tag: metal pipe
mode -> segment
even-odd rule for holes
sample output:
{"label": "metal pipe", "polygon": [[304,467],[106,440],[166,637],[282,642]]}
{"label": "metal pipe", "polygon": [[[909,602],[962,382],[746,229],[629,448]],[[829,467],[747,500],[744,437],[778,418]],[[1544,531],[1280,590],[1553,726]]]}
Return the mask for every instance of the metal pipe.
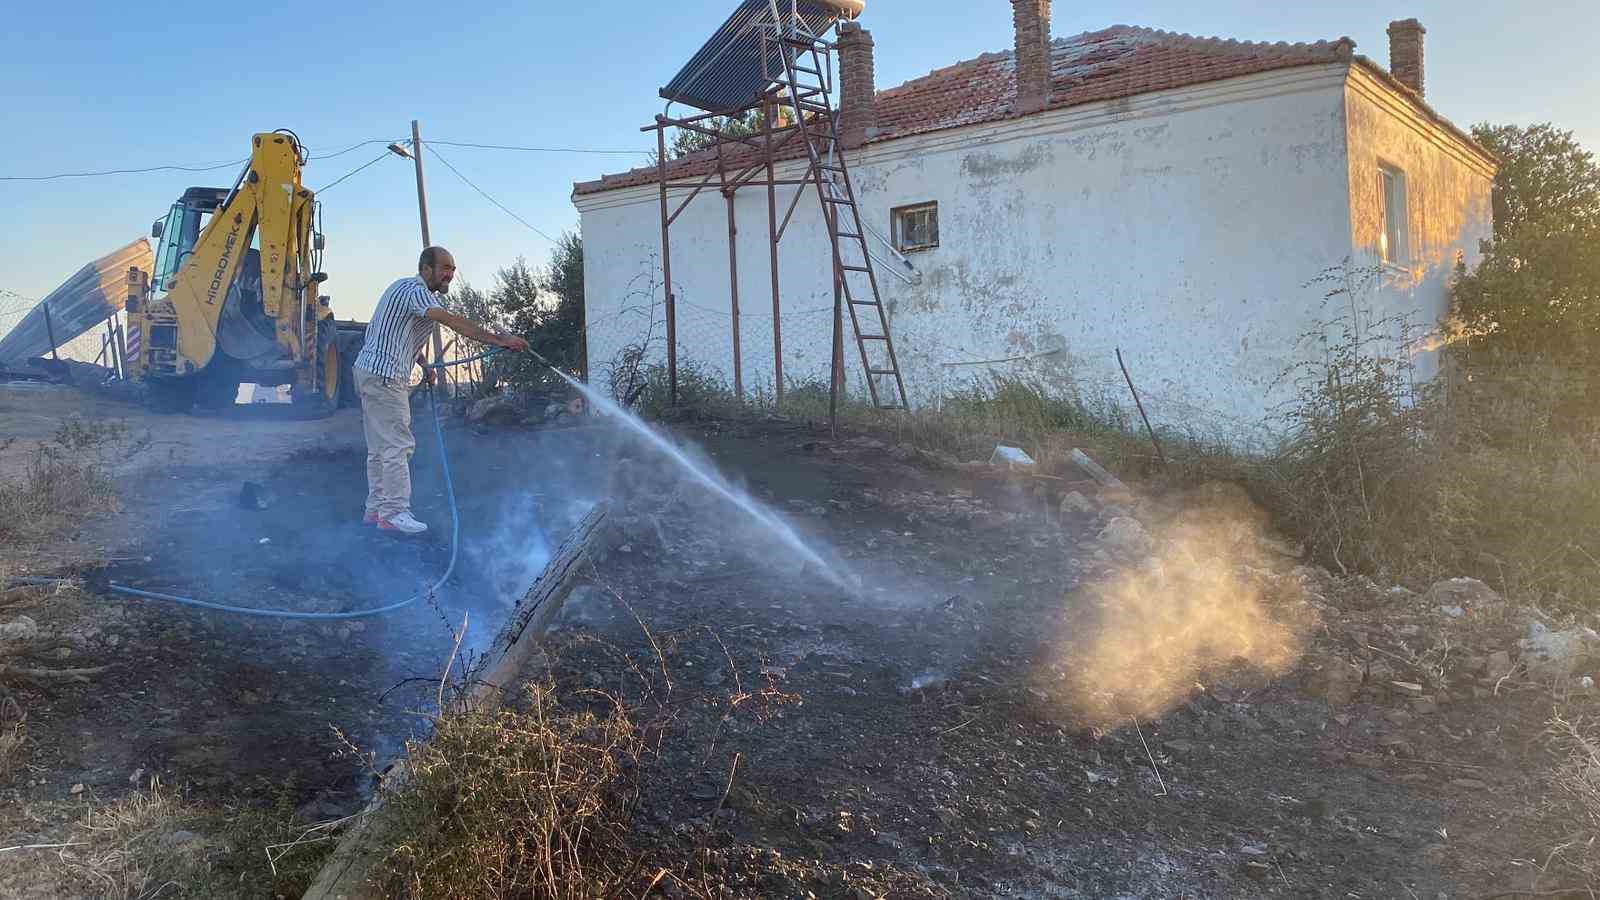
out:
{"label": "metal pipe", "polygon": [[812,183],[812,173],[817,172],[814,164],[808,163],[806,178],[796,183],[803,189],[797,190],[778,230],[778,236],[780,240],[785,231],[802,195],[804,194],[803,187]]}
{"label": "metal pipe", "polygon": [[665,134],[665,117],[657,115],[658,156],[657,161],[661,219],[663,290],[666,310],[667,354],[669,381],[669,403],[676,407],[678,396],[677,385],[675,304],[671,281],[669,232],[670,224],[668,213]]}
{"label": "metal pipe", "polygon": [[737,263],[737,233],[735,207],[735,195],[731,190],[724,193],[727,211],[729,255],[730,293],[732,330],[732,344],[735,396],[742,403],[743,397],[741,349],[741,336]]}
{"label": "metal pipe", "polygon": [[767,174],[767,190],[769,233],[769,255],[771,279],[775,393],[775,405],[781,408],[784,388],[782,369],[782,352],[780,290],[778,259],[778,240],[774,176],[775,172],[772,151],[772,101],[763,100],[764,151]]}
{"label": "metal pipe", "polygon": [[59,357],[53,325],[53,320],[48,303],[41,303],[39,308],[43,311],[46,328],[47,336],[50,343],[52,358],[59,363]]}

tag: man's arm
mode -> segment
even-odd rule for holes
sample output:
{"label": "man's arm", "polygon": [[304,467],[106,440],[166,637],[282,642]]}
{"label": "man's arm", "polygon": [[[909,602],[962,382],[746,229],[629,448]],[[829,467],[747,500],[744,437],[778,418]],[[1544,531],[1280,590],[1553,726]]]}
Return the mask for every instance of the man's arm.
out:
{"label": "man's arm", "polygon": [[528,346],[527,341],[516,335],[502,335],[491,331],[442,307],[435,306],[426,310],[425,316],[446,326],[469,339],[482,343],[517,351],[527,350]]}

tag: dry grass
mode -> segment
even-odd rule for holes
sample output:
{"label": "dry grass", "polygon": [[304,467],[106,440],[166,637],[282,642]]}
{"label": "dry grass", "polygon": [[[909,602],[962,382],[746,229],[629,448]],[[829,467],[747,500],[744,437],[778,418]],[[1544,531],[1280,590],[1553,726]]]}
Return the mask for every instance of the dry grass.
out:
{"label": "dry grass", "polygon": [[[1351,311],[1310,335],[1326,353],[1284,375],[1298,386],[1298,398],[1277,417],[1284,440],[1264,452],[1244,452],[1217,436],[1160,432],[1168,463],[1161,464],[1141,426],[1113,405],[1060,397],[1027,380],[997,377],[931,408],[887,415],[859,402],[840,402],[838,419],[845,427],[963,460],[985,460],[998,442],[1022,447],[1047,471],[1059,471],[1073,447],[1083,449],[1109,469],[1157,493],[1215,482],[1239,483],[1282,531],[1302,540],[1318,562],[1344,574],[1360,573],[1420,589],[1440,578],[1471,575],[1519,601],[1554,610],[1594,606],[1593,579],[1600,571],[1600,483],[1591,463],[1600,453],[1600,413],[1591,400],[1600,376],[1548,358],[1514,360],[1473,358],[1460,348],[1450,350],[1449,377],[1426,386],[1415,385],[1406,355],[1384,350],[1370,332],[1403,328]],[[723,385],[691,368],[680,380],[682,408],[712,415],[746,415],[760,408],[735,404]],[[796,385],[786,392],[783,415],[823,424],[829,419],[826,384]],[[667,414],[664,389],[655,373],[645,413]]]}
{"label": "dry grass", "polygon": [[148,788],[111,803],[91,803],[80,823],[69,833],[58,856],[66,876],[104,898],[180,898],[297,896],[304,891],[327,849],[325,844],[306,845],[269,863],[267,848],[293,841],[300,831],[285,803],[274,808],[213,806],[188,803],[175,791],[153,780]]}
{"label": "dry grass", "polygon": [[1600,733],[1593,723],[1566,719],[1558,712],[1549,720],[1547,732],[1559,761],[1551,775],[1550,820],[1559,824],[1561,835],[1541,864],[1541,881],[1551,882],[1579,880],[1586,885],[1600,884]]}
{"label": "dry grass", "polygon": [[19,542],[44,540],[71,523],[85,517],[115,511],[117,500],[116,487],[111,474],[114,463],[146,448],[149,439],[136,437],[121,422],[87,422],[71,418],[59,428],[51,440],[36,447],[20,477],[0,484],[0,539]]}
{"label": "dry grass", "polygon": [[27,714],[13,696],[0,694],[0,787],[9,784],[23,766],[27,763],[31,750],[31,742],[24,729]]}
{"label": "dry grass", "polygon": [[385,799],[384,826],[393,846],[377,873],[386,895],[417,898],[588,897],[617,895],[637,876],[637,859],[625,847],[638,787],[634,781],[644,744],[620,706],[606,701],[608,713],[562,709],[548,684],[528,685],[521,710],[468,711],[439,718],[429,739],[408,745],[406,783]]}

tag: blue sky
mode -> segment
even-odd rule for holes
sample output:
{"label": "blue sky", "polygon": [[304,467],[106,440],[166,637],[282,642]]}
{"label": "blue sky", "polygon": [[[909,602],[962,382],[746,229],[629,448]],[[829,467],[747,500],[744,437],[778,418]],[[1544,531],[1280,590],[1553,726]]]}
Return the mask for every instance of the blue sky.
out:
{"label": "blue sky", "polygon": [[[119,3],[30,4],[7,12],[12,38],[0,60],[11,134],[0,146],[0,176],[219,162],[245,157],[252,132],[292,127],[317,154],[339,150],[364,140],[405,138],[412,118],[422,121],[423,139],[640,151],[654,143],[637,129],[662,108],[656,92],[725,16],[733,0],[506,4],[328,3],[229,4],[212,2],[155,6]],[[1387,63],[1386,23],[1415,15],[1427,28],[1427,87],[1430,103],[1458,124],[1553,121],[1600,149],[1600,65],[1585,51],[1600,23],[1600,5],[1588,0],[1483,3],[1356,0],[1309,4],[1232,0],[1157,2],[1077,0],[1055,4],[1053,30],[1058,37],[1121,23],[1242,39],[1303,41],[1350,35],[1361,53]],[[138,237],[187,185],[227,185],[236,172],[223,169],[207,173],[164,173],[36,182],[0,182],[0,208],[12,253],[0,289],[38,298],[89,259]],[[339,315],[365,318],[387,281],[411,271],[420,240],[410,164],[391,156],[324,193],[330,293]],[[875,36],[878,87],[887,87],[960,59],[1010,47],[1010,7],[1004,0],[870,0],[862,22]],[[483,189],[549,236],[577,225],[570,183],[634,165],[642,156],[504,152],[440,147],[441,152]],[[434,161],[426,161],[432,238],[454,249],[465,280],[486,287],[496,269],[520,256],[543,263],[550,243],[493,206]],[[310,163],[306,182],[318,189],[379,154],[381,145]]]}

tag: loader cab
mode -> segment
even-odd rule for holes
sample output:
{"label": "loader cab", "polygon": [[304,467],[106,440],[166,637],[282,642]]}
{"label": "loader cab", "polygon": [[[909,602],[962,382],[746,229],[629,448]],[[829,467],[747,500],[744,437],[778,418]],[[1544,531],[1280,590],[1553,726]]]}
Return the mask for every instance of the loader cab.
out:
{"label": "loader cab", "polygon": [[156,299],[164,297],[170,288],[170,282],[193,249],[210,215],[223,204],[230,193],[228,189],[218,188],[191,187],[174,203],[167,215],[152,224],[151,236],[159,240],[151,286],[151,296]]}

